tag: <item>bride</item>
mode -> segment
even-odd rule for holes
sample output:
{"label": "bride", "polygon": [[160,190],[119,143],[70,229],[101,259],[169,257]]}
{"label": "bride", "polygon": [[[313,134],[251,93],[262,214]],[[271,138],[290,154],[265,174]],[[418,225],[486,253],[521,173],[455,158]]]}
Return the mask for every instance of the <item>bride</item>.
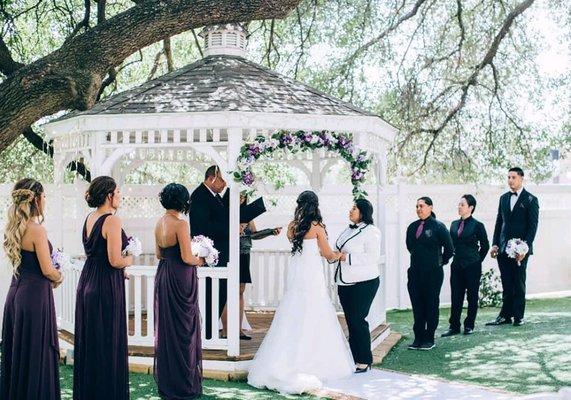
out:
{"label": "bride", "polygon": [[248,378],[248,383],[254,387],[271,389],[290,394],[297,394],[321,388],[325,380],[347,377],[353,373],[355,365],[346,339],[338,321],[335,309],[329,297],[323,272],[321,255],[330,260],[337,260],[341,254],[333,252],[328,243],[326,232],[318,206],[318,197],[313,191],[304,191],[298,196],[294,219],[288,226],[288,237],[292,244],[292,255],[289,262],[286,289],[277,309],[270,328],[250,366]]}

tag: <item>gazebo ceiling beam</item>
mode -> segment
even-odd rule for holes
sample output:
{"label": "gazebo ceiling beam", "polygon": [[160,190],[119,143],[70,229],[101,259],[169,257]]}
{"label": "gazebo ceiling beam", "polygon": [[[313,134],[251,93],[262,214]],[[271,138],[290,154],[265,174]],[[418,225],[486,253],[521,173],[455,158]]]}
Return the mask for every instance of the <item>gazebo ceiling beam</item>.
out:
{"label": "gazebo ceiling beam", "polygon": [[380,138],[387,142],[392,142],[396,133],[396,129],[378,117],[357,115],[329,115],[270,113],[229,111],[215,112],[129,114],[108,114],[84,115],[51,123],[45,126],[48,139],[74,132],[99,131],[135,131],[197,129],[236,129],[272,131],[285,130],[329,131],[371,134]]}

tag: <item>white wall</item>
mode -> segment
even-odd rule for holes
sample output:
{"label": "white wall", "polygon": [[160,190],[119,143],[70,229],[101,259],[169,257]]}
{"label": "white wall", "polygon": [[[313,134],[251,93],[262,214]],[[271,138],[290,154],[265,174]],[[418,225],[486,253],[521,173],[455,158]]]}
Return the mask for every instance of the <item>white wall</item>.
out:
{"label": "white wall", "polygon": [[[434,200],[434,212],[448,227],[452,220],[457,218],[456,206],[461,194],[470,193],[476,196],[478,203],[475,217],[485,223],[491,241],[499,196],[505,191],[504,187],[464,185],[436,185],[424,186],[396,185],[387,188],[387,225],[384,232],[387,242],[386,287],[387,308],[404,308],[410,306],[406,285],[406,272],[409,260],[404,241],[405,230],[408,224],[416,219],[414,207],[417,198],[426,194]],[[571,286],[571,232],[571,185],[530,185],[526,188],[538,197],[540,205],[540,224],[534,247],[535,254],[528,264],[528,294],[534,294],[570,290]],[[83,199],[86,184],[79,183],[71,185],[46,185],[48,207],[45,224],[54,247],[63,247],[65,251],[74,254],[82,254],[81,231],[88,210]],[[142,239],[146,252],[154,252],[153,230],[155,222],[162,210],[157,198],[161,185],[147,186],[127,186],[123,188],[125,199],[119,214],[124,220],[127,232]],[[348,223],[347,215],[352,203],[350,186],[337,185],[328,187],[319,192],[320,205],[330,238],[333,242],[338,234]],[[287,188],[266,196],[278,198],[278,204],[256,220],[258,228],[286,226],[292,216],[296,198],[303,188]],[[290,247],[284,233],[279,237],[266,239],[254,243],[254,249],[286,250]],[[4,227],[7,207],[10,203],[10,185],[0,185],[0,232]],[[0,276],[0,304],[3,304],[10,277],[5,261]],[[446,275],[441,296],[442,303],[449,303],[450,293],[448,279],[449,267],[445,267]],[[484,262],[484,266],[497,268],[496,262],[488,257]],[[374,188],[369,188],[369,194],[375,193]],[[376,204],[373,195],[371,201]],[[284,275],[276,274],[276,278]]]}

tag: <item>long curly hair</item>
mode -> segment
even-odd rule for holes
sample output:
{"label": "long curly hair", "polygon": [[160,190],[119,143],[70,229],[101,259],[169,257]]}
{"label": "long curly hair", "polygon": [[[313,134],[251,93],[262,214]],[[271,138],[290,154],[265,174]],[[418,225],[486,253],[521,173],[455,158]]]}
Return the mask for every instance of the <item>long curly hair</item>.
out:
{"label": "long curly hair", "polygon": [[21,261],[22,240],[29,222],[33,217],[40,216],[40,223],[44,221],[43,211],[40,205],[41,194],[45,191],[41,183],[31,178],[25,178],[16,183],[11,193],[12,203],[8,210],[8,215],[4,235],[3,247],[6,254],[12,265],[13,273],[17,276]]}
{"label": "long curly hair", "polygon": [[313,223],[317,223],[325,227],[319,208],[318,196],[312,191],[304,191],[296,198],[297,206],[294,213],[292,247],[291,254],[293,255],[297,252],[301,252],[303,248],[303,241],[305,236],[310,229]]}

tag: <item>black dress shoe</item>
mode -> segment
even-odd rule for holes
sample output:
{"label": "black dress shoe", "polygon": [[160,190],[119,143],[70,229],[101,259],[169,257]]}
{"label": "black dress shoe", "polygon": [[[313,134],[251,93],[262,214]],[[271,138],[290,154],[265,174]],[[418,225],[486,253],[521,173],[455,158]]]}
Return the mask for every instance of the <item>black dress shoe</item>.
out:
{"label": "black dress shoe", "polygon": [[364,368],[356,368],[355,373],[363,373],[371,369],[371,364],[369,364]]}
{"label": "black dress shoe", "polygon": [[413,343],[409,344],[407,348],[410,350],[418,350],[420,348],[421,344],[420,342],[414,341]]}
{"label": "black dress shoe", "polygon": [[525,324],[525,321],[522,319],[514,319],[513,326],[521,326]]}
{"label": "black dress shoe", "polygon": [[441,334],[441,337],[447,337],[459,334],[460,332],[460,330],[452,329],[451,328]]}
{"label": "black dress shoe", "polygon": [[435,343],[433,342],[425,342],[420,346],[419,350],[422,350],[427,351],[433,349],[435,347]]}
{"label": "black dress shoe", "polygon": [[474,333],[474,329],[472,328],[464,328],[463,334],[465,335],[469,335]]}
{"label": "black dress shoe", "polygon": [[240,340],[247,340],[247,341],[252,339],[252,337],[246,335],[242,333],[241,335],[240,333]]}
{"label": "black dress shoe", "polygon": [[511,324],[512,322],[511,318],[506,318],[499,316],[496,319],[487,323],[486,322],[486,326],[494,326],[507,324]]}

